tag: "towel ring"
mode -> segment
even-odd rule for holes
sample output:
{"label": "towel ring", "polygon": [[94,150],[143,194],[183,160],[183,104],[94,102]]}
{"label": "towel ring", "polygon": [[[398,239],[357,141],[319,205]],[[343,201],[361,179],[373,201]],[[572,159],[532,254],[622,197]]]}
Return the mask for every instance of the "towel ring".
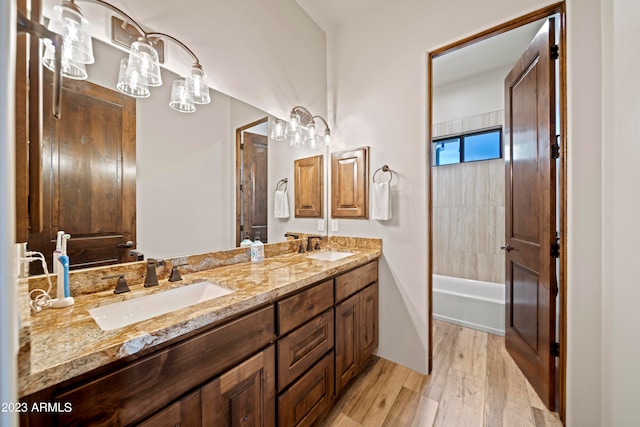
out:
{"label": "towel ring", "polygon": [[380,183],[387,182],[385,183],[389,183],[392,181],[393,175],[393,171],[390,169],[388,165],[384,165],[380,168],[379,168],[375,171],[372,179],[375,184],[376,182],[376,175],[380,172],[385,173],[385,172],[389,173],[389,180],[387,181],[380,181]]}
{"label": "towel ring", "polygon": [[283,191],[286,191],[287,189],[288,178],[284,178],[279,181],[278,182],[276,186],[276,190],[279,191],[281,190],[281,185],[283,184],[284,186]]}

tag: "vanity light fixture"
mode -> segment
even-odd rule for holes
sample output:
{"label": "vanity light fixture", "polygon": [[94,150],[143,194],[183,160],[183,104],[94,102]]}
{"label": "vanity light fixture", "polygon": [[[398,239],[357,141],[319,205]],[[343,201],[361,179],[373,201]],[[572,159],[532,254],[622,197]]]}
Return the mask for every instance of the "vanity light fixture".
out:
{"label": "vanity light fixture", "polygon": [[[309,110],[301,106],[296,106],[291,110],[289,123],[277,118],[273,121],[270,137],[275,140],[282,140],[289,139],[289,144],[293,147],[299,147],[305,145],[311,150],[320,150],[330,145],[330,128],[327,121],[322,117],[318,115],[312,115]],[[316,128],[316,120],[321,121],[324,125],[323,135],[319,135]]]}
{"label": "vanity light fixture", "polygon": [[[131,25],[141,36],[131,44],[128,58],[121,61],[119,70],[117,88],[122,93],[137,98],[145,98],[150,96],[149,88],[162,85],[159,59],[154,44],[161,39],[168,39],[182,48],[193,58],[194,62],[187,77],[176,79],[172,86],[172,97],[169,105],[177,111],[190,113],[195,111],[195,104],[206,104],[212,102],[205,73],[196,55],[181,41],[167,34],[159,32],[146,32],[133,18],[117,7],[102,0],[79,0],[101,5],[125,19],[125,24]],[[61,71],[64,77],[83,80],[87,78],[86,65],[94,62],[89,24],[74,0],[64,0],[61,5],[54,6],[48,29],[63,36]],[[54,47],[51,42],[45,41],[45,50],[42,63],[47,68],[55,72]]]}

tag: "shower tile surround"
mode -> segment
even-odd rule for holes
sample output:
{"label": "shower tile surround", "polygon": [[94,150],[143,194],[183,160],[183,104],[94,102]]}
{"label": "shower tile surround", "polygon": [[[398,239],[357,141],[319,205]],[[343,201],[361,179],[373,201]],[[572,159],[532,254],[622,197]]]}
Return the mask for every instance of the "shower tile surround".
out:
{"label": "shower tile surround", "polygon": [[[182,257],[166,259],[167,265],[158,269],[158,280],[167,280],[172,265],[187,262],[180,270],[186,280],[172,284],[165,282],[155,288],[147,289],[142,286],[146,269],[146,261],[75,271],[70,273],[71,294],[76,297],[76,305],[59,310],[49,309],[33,316],[27,307],[29,289],[40,288],[47,289],[48,283],[43,275],[19,280],[18,291],[21,323],[18,362],[18,377],[19,395],[24,396],[144,349],[161,343],[278,297],[381,256],[382,244],[381,239],[330,236],[321,240],[321,249],[352,251],[355,255],[336,262],[316,261],[296,252],[300,243],[306,245],[306,237],[279,243],[265,244],[265,262],[258,265],[251,264],[247,248],[238,248]],[[215,281],[236,291],[227,296],[159,317],[111,331],[101,331],[87,312],[88,308],[203,280]],[[114,296],[111,291],[115,285],[112,281],[105,285],[102,276],[124,273],[133,292]],[[54,289],[50,292],[55,296],[55,280],[52,280]],[[186,319],[185,311],[190,312]]]}
{"label": "shower tile surround", "polygon": [[[443,275],[490,282],[504,283],[504,253],[499,248],[504,244],[505,216],[504,183],[504,159],[498,159],[432,167],[433,209],[433,273]],[[433,138],[503,125],[503,110],[488,113],[433,125]]]}

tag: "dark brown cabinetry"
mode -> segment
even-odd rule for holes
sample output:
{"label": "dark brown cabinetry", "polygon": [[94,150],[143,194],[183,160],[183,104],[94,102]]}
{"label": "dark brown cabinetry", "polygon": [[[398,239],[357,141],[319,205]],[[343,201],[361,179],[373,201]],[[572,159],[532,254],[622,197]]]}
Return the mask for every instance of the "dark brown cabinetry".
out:
{"label": "dark brown cabinetry", "polygon": [[41,391],[22,399],[29,407],[38,402],[62,402],[73,407],[72,411],[55,414],[39,413],[22,414],[20,426],[126,426],[135,425],[147,427],[170,426],[311,426],[329,411],[337,395],[361,369],[378,345],[378,303],[377,260],[338,276],[321,282],[240,317],[129,361],[119,362]]}
{"label": "dark brown cabinetry", "polygon": [[275,351],[273,345],[202,387],[201,392],[203,426],[227,427],[236,426],[275,426]]}
{"label": "dark brown cabinetry", "polygon": [[[204,332],[126,364],[102,371],[99,375],[89,376],[53,387],[25,398],[30,408],[33,402],[64,402],[72,407],[73,411],[56,414],[25,414],[20,425],[78,426],[96,425],[111,426],[133,425],[140,422],[160,411],[166,411],[169,415],[183,412],[181,407],[192,402],[180,400],[186,395],[249,358],[275,341],[275,322],[274,307],[271,305]],[[151,417],[149,425],[156,425]],[[177,402],[178,408],[172,408]]]}
{"label": "dark brown cabinetry", "polygon": [[377,262],[364,266],[336,278],[336,297],[344,300],[336,304],[335,312],[336,318],[336,385],[336,394],[339,394],[351,379],[358,374],[378,346],[378,301]]}
{"label": "dark brown cabinetry", "polygon": [[332,278],[277,303],[280,336],[277,343],[278,353],[278,426],[310,426],[320,418],[330,407],[334,397],[334,282]]}

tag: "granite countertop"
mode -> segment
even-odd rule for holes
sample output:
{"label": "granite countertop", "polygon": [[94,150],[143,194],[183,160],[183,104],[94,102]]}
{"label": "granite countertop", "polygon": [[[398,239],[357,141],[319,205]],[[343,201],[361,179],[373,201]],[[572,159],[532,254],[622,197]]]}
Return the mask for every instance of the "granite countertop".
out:
{"label": "granite countertop", "polygon": [[[287,294],[375,259],[381,256],[381,248],[339,248],[355,254],[336,261],[320,261],[309,258],[307,254],[285,254],[266,258],[263,263],[245,262],[183,275],[183,281],[172,283],[162,279],[157,287],[145,288],[141,285],[130,286],[131,292],[115,296],[111,290],[76,296],[74,306],[60,309],[47,309],[29,318],[30,352],[19,363],[26,366],[19,366],[19,396],[22,397],[85,373],[114,361],[134,354],[201,328],[215,324],[235,315],[268,303]],[[88,309],[206,280],[216,283],[235,291],[227,295],[121,328],[103,332],[90,315]]]}

